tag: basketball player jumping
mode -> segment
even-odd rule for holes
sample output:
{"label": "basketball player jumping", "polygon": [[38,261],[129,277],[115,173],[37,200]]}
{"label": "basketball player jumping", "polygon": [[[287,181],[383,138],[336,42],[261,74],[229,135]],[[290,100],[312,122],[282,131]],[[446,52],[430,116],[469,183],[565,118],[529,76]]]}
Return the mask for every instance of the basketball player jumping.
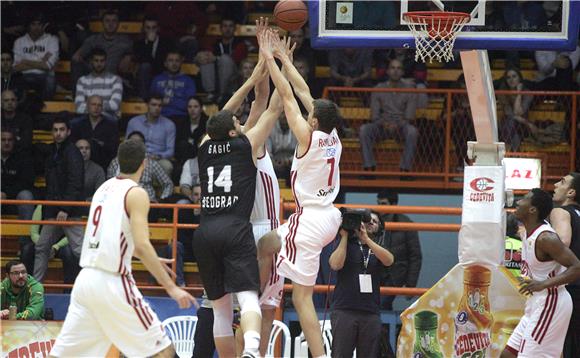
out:
{"label": "basketball player jumping", "polygon": [[562,242],[554,230],[545,220],[553,208],[552,197],[542,189],[533,189],[516,203],[516,216],[525,226],[527,237],[523,240],[522,253],[522,279],[520,293],[529,295],[525,307],[525,313],[509,339],[507,345],[501,355],[502,358],[519,357],[560,357],[572,310],[572,304],[570,296],[565,288],[566,284],[580,279],[580,261]]}
{"label": "basketball player jumping", "polygon": [[118,153],[120,175],[105,182],[94,194],[87,223],[80,261],[81,270],[75,282],[71,295],[71,301],[65,321],[49,355],[59,357],[104,357],[113,343],[125,356],[148,356],[173,357],[174,350],[157,316],[143,299],[131,274],[131,260],[133,256],[139,258],[172,298],[178,302],[180,308],[188,308],[197,302],[192,296],[174,284],[161,262],[168,262],[159,258],[149,240],[148,222],[149,198],[147,193],[138,183],[146,164],[146,147],[141,141],[127,140],[119,146]]}
{"label": "basketball player jumping", "polygon": [[[269,279],[272,266],[272,255],[279,252],[275,265],[280,276],[290,278],[293,283],[293,303],[298,313],[299,319],[313,357],[325,357],[320,328],[312,299],[313,289],[319,267],[319,258],[322,248],[335,238],[341,222],[341,213],[332,204],[339,191],[339,165],[342,146],[335,127],[338,119],[338,108],[333,102],[322,99],[313,101],[308,87],[294,66],[285,50],[286,46],[276,33],[270,30],[258,38],[261,53],[267,64],[271,77],[282,100],[286,117],[289,125],[298,142],[291,170],[291,184],[296,203],[296,212],[290,216],[289,221],[260,239],[259,246],[260,277],[263,288]],[[304,121],[288,79],[309,113],[308,120]],[[283,75],[275,61],[276,56],[287,70],[288,81]]]}

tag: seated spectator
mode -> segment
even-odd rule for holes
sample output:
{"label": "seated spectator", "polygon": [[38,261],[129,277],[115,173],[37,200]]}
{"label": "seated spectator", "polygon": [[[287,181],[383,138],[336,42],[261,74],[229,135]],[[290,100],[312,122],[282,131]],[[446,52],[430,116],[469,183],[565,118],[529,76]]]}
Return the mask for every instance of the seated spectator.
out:
{"label": "seated spectator", "polygon": [[161,115],[163,100],[161,96],[157,95],[152,95],[147,102],[148,113],[134,117],[129,121],[126,132],[131,133],[137,131],[143,134],[147,148],[148,155],[150,159],[159,163],[163,168],[169,177],[172,174],[173,166],[171,159],[174,155],[175,146],[176,130],[175,124],[169,119]]}
{"label": "seated spectator", "polygon": [[160,30],[159,25],[159,21],[154,17],[146,16],[143,21],[142,26],[143,37],[134,43],[134,54],[135,60],[138,64],[138,76],[137,76],[140,98],[148,98],[149,94],[149,90],[153,76],[160,74],[164,69],[164,62],[169,51],[172,45],[170,40],[166,38],[161,38],[159,34]]}
{"label": "seated spectator", "polygon": [[[17,149],[15,143],[15,136],[12,131],[2,126],[1,137],[1,179],[0,183],[1,199],[33,200],[33,190],[35,174],[33,160],[30,154],[26,151]],[[34,253],[33,245],[28,237],[21,237],[19,240],[21,259],[32,273],[33,269]],[[22,220],[31,220],[34,209],[32,205],[2,205],[2,214],[18,214],[18,218]]]}
{"label": "seated spectator", "polygon": [[[373,152],[374,143],[389,138],[394,138],[398,141],[404,142],[404,149],[399,165],[401,171],[408,172],[412,168],[418,139],[418,132],[414,124],[416,105],[416,95],[412,93],[375,92],[371,93],[371,118],[372,122],[364,124],[360,127],[359,136],[363,161],[364,170],[376,170],[376,165]],[[388,67],[388,81],[378,84],[375,88],[413,88],[414,84],[402,81],[403,68],[401,62],[397,60],[391,60]],[[405,176],[400,179],[409,180]]]}
{"label": "seated spectator", "polygon": [[71,121],[71,139],[76,142],[80,138],[88,140],[91,146],[91,150],[92,160],[97,164],[106,169],[114,156],[115,158],[119,142],[119,133],[117,121],[107,117],[102,113],[103,105],[103,100],[98,95],[91,95],[87,101],[87,114],[77,118]]}
{"label": "seated spectator", "polygon": [[96,48],[101,48],[107,53],[105,70],[113,74],[117,74],[119,65],[124,56],[132,51],[132,40],[126,35],[117,33],[119,25],[119,17],[116,11],[108,10],[102,15],[103,32],[95,34],[87,38],[80,47],[74,54],[71,59],[71,79],[72,83],[76,83],[79,78],[89,72],[88,66],[85,62],[89,54]]}
{"label": "seated spectator", "polygon": [[187,103],[188,119],[178,121],[176,125],[175,156],[179,164],[182,163],[189,159],[197,156],[197,148],[202,138],[206,131],[206,124],[209,117],[204,113],[201,101],[198,97],[190,97]]}
{"label": "seated spectator", "polygon": [[200,66],[200,72],[203,89],[210,94],[210,101],[214,101],[220,103],[226,94],[228,81],[234,74],[238,65],[247,57],[247,46],[243,40],[234,37],[236,26],[235,21],[231,19],[223,18],[220,26],[222,37],[213,46],[213,48],[204,50],[199,52],[196,57],[196,61]]}
{"label": "seated spectator", "polygon": [[[194,231],[187,229],[178,229],[178,239],[184,248],[184,260],[188,262],[195,262],[196,260],[194,256],[193,245],[192,243]],[[189,199],[184,199],[178,203],[189,204],[200,204],[201,196],[201,187],[199,182],[192,182],[193,184],[189,188],[189,184],[181,185],[181,193],[187,196]],[[200,220],[201,208],[196,208],[194,209],[181,209],[179,212],[179,223],[195,224],[199,224]],[[184,191],[184,186],[187,189]]]}
{"label": "seated spectator", "polygon": [[175,50],[170,50],[167,54],[164,62],[165,72],[155,77],[151,83],[150,93],[163,95],[163,105],[161,113],[164,116],[175,120],[187,118],[187,100],[196,94],[196,88],[195,83],[192,78],[185,74],[181,73],[181,67],[183,60],[182,55]]}
{"label": "seated spectator", "polygon": [[[253,59],[247,58],[242,60],[239,66],[238,72],[229,79],[226,90],[222,99],[218,104],[219,108],[223,108],[227,102],[232,96],[250,77],[257,63]],[[246,121],[251,108],[251,104],[255,98],[254,90],[252,88],[244,99],[241,105],[238,109],[239,113],[235,114],[242,124]]]}
{"label": "seated spectator", "polygon": [[96,95],[102,99],[103,112],[114,118],[120,118],[121,112],[120,113],[123,94],[123,84],[121,78],[114,74],[107,72],[105,68],[107,56],[107,53],[102,48],[96,48],[91,51],[89,58],[91,70],[90,74],[80,77],[76,84],[75,106],[77,114],[84,114],[88,112],[87,103],[89,97]]}
{"label": "seated spectator", "polygon": [[372,50],[366,49],[360,49],[349,48],[345,49],[330,50],[329,57],[331,83],[338,86],[353,87],[364,87],[372,85],[371,75],[372,65]]}
{"label": "seated spectator", "polygon": [[30,150],[32,146],[33,132],[33,122],[31,117],[27,114],[18,109],[17,105],[18,101],[14,91],[10,90],[4,90],[1,94],[1,111],[2,127],[8,128],[14,133],[17,147],[20,149]]}
{"label": "seated spectator", "polygon": [[30,88],[35,90],[44,100],[53,98],[56,87],[54,68],[59,58],[59,45],[58,40],[55,36],[45,33],[45,29],[47,24],[42,13],[37,13],[29,19],[27,34],[17,39],[13,46],[14,58],[14,64],[13,71],[23,73],[23,78]]}
{"label": "seated spectator", "polygon": [[292,44],[296,46],[294,50],[293,55],[294,60],[300,58],[306,62],[308,69],[308,73],[312,76],[309,78],[304,78],[308,81],[313,79],[315,72],[315,68],[317,64],[315,51],[310,47],[310,43],[305,37],[304,29],[300,27],[300,29],[293,31],[288,32],[288,36],[291,40]]}
{"label": "seated spectator", "polygon": [[[83,196],[86,201],[91,201],[94,193],[105,181],[105,173],[102,167],[91,160],[91,146],[87,139],[79,139],[74,143],[79,150],[83,158],[84,164],[84,175]],[[86,207],[86,215],[88,215],[88,207]]]}
{"label": "seated spectator", "polygon": [[[503,109],[504,116],[502,119],[500,129],[501,139],[507,144],[510,151],[518,151],[523,138],[530,132],[536,131],[536,126],[527,119],[529,110],[533,100],[533,96],[517,93],[506,95],[498,95],[498,106]],[[524,85],[522,76],[519,70],[511,68],[505,71],[500,88],[505,90],[518,91],[528,90]]]}
{"label": "seated spectator", "polygon": [[9,319],[9,307],[16,304],[16,320],[42,320],[44,317],[44,286],[33,277],[29,275],[25,266],[22,262],[11,260],[6,265],[6,277],[2,282],[0,287],[1,291],[0,296],[1,306],[0,319]]}
{"label": "seated spectator", "polygon": [[199,50],[199,42],[196,35],[198,30],[194,20],[190,20],[190,21],[187,27],[185,35],[181,36],[177,44],[178,50],[182,53],[184,57],[184,61],[188,63],[193,63],[197,54]]}
{"label": "seated spectator", "polygon": [[[388,79],[385,65],[388,65],[392,59],[398,59],[403,65],[403,74],[402,78],[406,81],[414,84],[416,89],[423,89],[427,88],[427,67],[425,63],[415,61],[415,54],[414,50],[406,49],[392,49],[385,52],[379,52],[377,57],[379,65],[377,67],[377,78],[382,82]],[[416,108],[427,108],[429,103],[429,98],[427,93],[417,93],[417,103]]]}
{"label": "seated spectator", "polygon": [[[183,204],[195,203],[196,197],[198,193],[194,193],[193,189],[195,186],[199,186],[200,181],[198,160],[197,158],[193,158],[187,160],[184,164],[179,184],[180,184],[180,192],[187,199],[182,199],[177,202]],[[199,201],[199,198],[196,199]]]}
{"label": "seated spectator", "polygon": [[208,14],[199,6],[200,2],[182,1],[171,1],[153,2],[146,2],[145,11],[145,17],[157,17],[160,28],[160,36],[167,38],[178,38],[186,33],[187,26],[190,21],[194,22],[200,34],[205,34],[208,22]]}
{"label": "seated spectator", "polygon": [[289,128],[289,124],[283,111],[271,132],[267,142],[267,149],[271,157],[276,175],[279,179],[286,179],[287,184],[289,184],[290,174],[290,170],[297,143],[297,139]]}
{"label": "seated spectator", "polygon": [[[157,203],[171,196],[173,192],[173,184],[170,178],[156,160],[148,160],[140,180],[139,183],[147,192],[152,203]],[[116,156],[111,162],[107,170],[107,180],[115,176],[119,175],[119,166],[118,159]],[[146,139],[140,131],[130,132],[126,139],[134,139],[143,141],[147,144]],[[160,194],[158,196],[154,187],[154,183],[157,183],[160,187]]]}
{"label": "seated spectator", "polygon": [[576,89],[574,81],[574,70],[578,65],[580,61],[580,38],[579,43],[573,52],[539,51],[535,51],[535,59],[538,69],[536,80],[537,84],[537,89],[544,90],[570,91]]}
{"label": "seated spectator", "polygon": [[13,71],[13,66],[14,60],[12,52],[7,50],[2,50],[1,57],[1,67],[0,65],[1,72],[0,76],[1,78],[1,91],[12,90],[15,94],[18,99],[18,106],[24,103],[26,99],[26,94],[28,87],[25,82],[23,78],[22,73]]}
{"label": "seated spectator", "polygon": [[[64,117],[56,117],[52,125],[52,135],[54,140],[45,164],[46,190],[46,200],[57,201],[84,201],[82,194],[84,182],[84,166],[82,157],[79,151],[70,140],[70,128],[68,120]],[[67,236],[73,252],[76,258],[80,258],[84,229],[84,225],[76,226],[44,225],[40,233],[40,237],[35,247],[34,276],[42,283],[48,268],[48,262],[52,245],[61,239],[63,235]],[[80,206],[43,206],[43,219],[60,221],[79,220],[81,213]]]}

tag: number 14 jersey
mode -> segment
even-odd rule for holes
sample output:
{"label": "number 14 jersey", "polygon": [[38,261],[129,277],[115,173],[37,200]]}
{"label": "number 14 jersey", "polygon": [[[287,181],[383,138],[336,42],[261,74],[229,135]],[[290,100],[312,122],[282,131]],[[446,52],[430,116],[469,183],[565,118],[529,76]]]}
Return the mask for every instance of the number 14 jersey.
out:
{"label": "number 14 jersey", "polygon": [[327,206],[332,205],[340,189],[340,176],[339,165],[342,149],[342,145],[336,130],[334,128],[330,134],[316,130],[312,133],[309,147],[306,153],[299,157],[295,154],[291,169],[291,184],[294,197],[298,207],[309,206]]}

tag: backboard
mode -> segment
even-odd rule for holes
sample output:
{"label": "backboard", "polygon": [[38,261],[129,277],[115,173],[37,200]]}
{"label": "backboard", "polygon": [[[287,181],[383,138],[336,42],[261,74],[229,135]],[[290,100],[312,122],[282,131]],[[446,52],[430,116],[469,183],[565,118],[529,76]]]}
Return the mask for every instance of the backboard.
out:
{"label": "backboard", "polygon": [[459,34],[455,43],[455,49],[545,50],[573,51],[577,44],[580,20],[580,0],[544,1],[516,1],[488,0],[468,1],[406,0],[384,1],[347,1],[313,0],[308,2],[312,46],[316,48],[414,48],[414,40],[402,16],[407,11],[438,11],[438,5],[444,4],[444,11],[466,12],[473,15],[470,21]]}

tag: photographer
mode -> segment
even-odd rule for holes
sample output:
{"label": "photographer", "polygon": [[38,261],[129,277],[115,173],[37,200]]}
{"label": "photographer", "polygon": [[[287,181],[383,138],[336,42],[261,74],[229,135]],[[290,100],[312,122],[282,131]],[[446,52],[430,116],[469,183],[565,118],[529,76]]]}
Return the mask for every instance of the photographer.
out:
{"label": "photographer", "polygon": [[337,281],[333,297],[333,308],[331,314],[331,320],[333,340],[332,347],[332,357],[352,357],[356,347],[358,357],[379,357],[379,338],[381,331],[380,308],[380,283],[384,266],[390,266],[394,261],[394,257],[384,246],[382,236],[384,225],[378,213],[367,211],[346,211],[343,215],[343,224],[339,232],[340,236],[339,242],[329,260],[330,267],[337,272]]}

